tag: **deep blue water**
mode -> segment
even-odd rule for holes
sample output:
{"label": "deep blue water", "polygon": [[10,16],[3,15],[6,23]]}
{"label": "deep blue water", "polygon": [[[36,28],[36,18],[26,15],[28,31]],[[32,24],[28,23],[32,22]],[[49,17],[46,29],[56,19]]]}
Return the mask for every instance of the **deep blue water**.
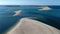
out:
{"label": "deep blue water", "polygon": [[[28,17],[32,19],[35,19],[35,20],[43,22],[57,28],[58,29],[60,29],[60,6],[47,6],[53,9],[51,10],[37,10],[40,9],[36,7],[42,7],[40,6],[17,6],[13,5],[15,6],[10,5],[12,6],[8,6],[4,5],[6,6],[0,6],[0,32],[1,34],[11,27],[12,26],[18,22],[21,18]],[[13,12],[18,10],[22,10],[21,14],[20,14],[17,16],[12,16],[16,13]],[[37,18],[35,18],[35,17],[36,17]]]}

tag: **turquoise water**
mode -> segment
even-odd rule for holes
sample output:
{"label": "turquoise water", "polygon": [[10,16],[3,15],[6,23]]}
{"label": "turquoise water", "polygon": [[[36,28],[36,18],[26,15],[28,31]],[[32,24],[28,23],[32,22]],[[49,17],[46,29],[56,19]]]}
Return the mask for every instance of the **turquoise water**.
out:
{"label": "turquoise water", "polygon": [[[1,34],[11,27],[12,26],[18,22],[21,18],[28,17],[35,20],[40,21],[42,22],[50,25],[57,28],[58,29],[60,29],[60,10],[59,6],[48,6],[53,9],[51,10],[37,10],[40,9],[36,7],[42,7],[40,6],[17,6],[19,5],[15,6],[16,5],[12,6],[0,6],[0,32]],[[18,10],[22,10],[21,14],[20,14],[16,16],[12,16],[16,13],[13,11],[17,11]],[[58,7],[58,8],[57,9],[57,7]]]}

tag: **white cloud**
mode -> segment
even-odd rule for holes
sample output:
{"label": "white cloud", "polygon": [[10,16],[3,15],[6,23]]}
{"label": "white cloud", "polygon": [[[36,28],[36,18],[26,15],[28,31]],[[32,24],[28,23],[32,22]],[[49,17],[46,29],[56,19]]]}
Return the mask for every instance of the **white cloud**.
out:
{"label": "white cloud", "polygon": [[[60,0],[55,0],[57,1],[51,0],[45,0],[47,1],[43,0],[0,0],[0,5],[60,5],[60,1],[59,3]],[[2,3],[1,4],[1,2],[2,2]]]}

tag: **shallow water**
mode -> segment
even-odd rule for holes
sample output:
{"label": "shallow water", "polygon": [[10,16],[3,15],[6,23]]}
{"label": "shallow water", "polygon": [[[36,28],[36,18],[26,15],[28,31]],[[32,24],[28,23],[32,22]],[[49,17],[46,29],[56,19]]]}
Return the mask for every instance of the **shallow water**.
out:
{"label": "shallow water", "polygon": [[[2,33],[4,32],[19,21],[18,20],[20,20],[21,18],[28,17],[32,19],[34,19],[39,21],[41,21],[45,23],[50,25],[56,27],[57,29],[60,29],[60,9],[58,8],[57,9],[54,6],[53,7],[51,6],[52,7],[52,10],[38,10],[39,8],[36,8],[40,6],[2,6],[2,7],[0,6],[0,33]],[[21,12],[22,13],[16,16],[13,16],[15,13],[14,11],[17,11],[17,10],[22,10],[22,12]],[[40,7],[41,7],[41,6]],[[49,6],[50,7],[50,6]]]}

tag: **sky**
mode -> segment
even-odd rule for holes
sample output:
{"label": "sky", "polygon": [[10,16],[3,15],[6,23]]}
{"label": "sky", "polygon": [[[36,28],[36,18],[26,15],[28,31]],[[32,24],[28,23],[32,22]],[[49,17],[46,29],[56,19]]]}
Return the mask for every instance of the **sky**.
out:
{"label": "sky", "polygon": [[60,5],[60,0],[0,0],[0,5]]}

